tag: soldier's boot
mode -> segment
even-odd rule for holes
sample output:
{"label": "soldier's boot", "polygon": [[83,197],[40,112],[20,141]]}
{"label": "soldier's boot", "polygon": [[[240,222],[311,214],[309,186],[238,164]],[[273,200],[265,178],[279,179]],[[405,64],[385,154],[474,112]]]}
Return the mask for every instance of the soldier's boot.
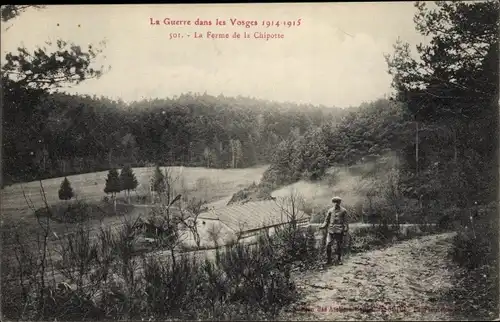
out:
{"label": "soldier's boot", "polygon": [[338,265],[343,265],[343,263],[341,257],[341,253],[340,251],[337,255],[337,261]]}
{"label": "soldier's boot", "polygon": [[337,263],[338,265],[342,265],[343,264],[342,261],[341,256],[342,258],[342,241],[338,240],[340,241],[337,241],[336,250],[335,252],[337,256]]}
{"label": "soldier's boot", "polygon": [[327,246],[326,248],[327,260],[326,264],[328,265],[332,264],[332,248],[331,246]]}

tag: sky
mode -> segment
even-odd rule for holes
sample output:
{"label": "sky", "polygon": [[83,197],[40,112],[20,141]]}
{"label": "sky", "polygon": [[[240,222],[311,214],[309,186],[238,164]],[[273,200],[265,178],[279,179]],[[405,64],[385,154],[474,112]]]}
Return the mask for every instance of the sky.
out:
{"label": "sky", "polygon": [[[146,98],[165,98],[189,92],[231,96],[240,95],[272,100],[341,107],[355,106],[374,100],[390,93],[391,78],[383,55],[393,52],[393,45],[398,37],[414,46],[425,40],[414,29],[413,16],[416,10],[411,2],[350,3],[213,4],[127,5],[69,5],[49,6],[41,10],[31,10],[12,20],[7,31],[2,25],[1,44],[2,56],[22,45],[32,49],[48,40],[62,39],[71,41],[84,47],[106,40],[103,56],[94,63],[112,67],[99,79],[93,79],[67,89],[68,92],[103,96],[130,101]],[[247,27],[231,25],[231,19],[255,21],[260,25]],[[256,33],[282,34],[283,38],[267,40],[255,37]],[[191,25],[165,25],[164,19],[191,21]],[[211,39],[206,37],[208,32],[215,34],[230,34],[230,39]],[[193,25],[197,18],[212,22],[211,26]],[[265,21],[280,21],[282,25],[265,27]],[[215,26],[215,19],[226,21],[226,26]],[[283,27],[283,22],[295,22],[295,26]],[[170,34],[177,34],[184,37],[171,39]],[[161,25],[152,25],[150,20],[159,21]],[[239,39],[232,37],[235,32],[241,34]],[[194,39],[195,33],[204,37]],[[244,38],[245,31],[251,38]]]}

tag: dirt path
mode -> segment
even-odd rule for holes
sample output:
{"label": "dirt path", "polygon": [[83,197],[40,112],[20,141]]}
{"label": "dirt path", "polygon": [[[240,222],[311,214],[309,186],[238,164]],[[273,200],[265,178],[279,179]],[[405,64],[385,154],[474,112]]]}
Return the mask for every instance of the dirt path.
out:
{"label": "dirt path", "polygon": [[298,273],[294,277],[303,297],[299,303],[283,314],[282,319],[295,320],[440,320],[451,320],[450,307],[440,300],[441,294],[451,287],[450,279],[451,275],[446,268],[447,259],[446,254],[451,244],[452,233],[428,236],[398,244],[386,249],[373,251],[353,256],[345,260],[344,265],[330,267],[322,271]]}

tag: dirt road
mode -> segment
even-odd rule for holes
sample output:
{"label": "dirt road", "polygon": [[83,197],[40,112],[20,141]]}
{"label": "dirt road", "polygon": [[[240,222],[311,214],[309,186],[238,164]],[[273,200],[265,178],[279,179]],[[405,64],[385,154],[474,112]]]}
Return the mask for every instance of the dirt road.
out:
{"label": "dirt road", "polygon": [[294,277],[302,297],[301,301],[285,312],[280,319],[295,320],[441,320],[451,320],[451,307],[439,299],[441,294],[451,287],[451,273],[446,270],[447,258],[446,254],[451,244],[453,233],[437,234],[403,242],[386,249],[367,252],[347,258],[342,266],[332,266],[322,271],[296,273]]}

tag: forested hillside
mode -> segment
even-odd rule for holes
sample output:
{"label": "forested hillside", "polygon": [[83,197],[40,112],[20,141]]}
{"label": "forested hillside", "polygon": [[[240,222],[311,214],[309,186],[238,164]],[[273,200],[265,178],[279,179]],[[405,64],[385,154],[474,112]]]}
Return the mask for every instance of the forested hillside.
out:
{"label": "forested hillside", "polygon": [[145,100],[128,104],[110,99],[60,93],[50,94],[30,89],[16,89],[14,82],[6,82],[7,87],[4,99],[3,149],[4,179],[11,182],[65,175],[70,173],[91,172],[128,164],[140,166],[158,162],[165,165],[203,166],[214,168],[237,168],[269,163],[274,149],[282,140],[298,136],[326,122],[338,120],[346,112],[342,109],[283,103],[278,103],[242,97],[236,98],[194,94],[189,93],[176,98]]}
{"label": "forested hillside", "polygon": [[320,179],[328,168],[337,165],[353,165],[357,163],[373,160],[392,152],[400,154],[411,145],[412,130],[404,110],[400,104],[385,99],[381,99],[371,103],[362,104],[359,108],[349,110],[348,114],[337,123],[331,123],[310,129],[303,135],[291,137],[280,144],[273,158],[271,166],[266,172],[264,178],[264,182],[279,186],[291,183],[301,179],[311,180]]}
{"label": "forested hillside", "polygon": [[[454,205],[461,207],[470,206],[474,201],[485,202],[496,200],[496,192],[498,125],[498,21],[497,2],[489,1],[475,5],[462,3],[455,4],[440,3],[437,10],[432,10],[423,3],[416,3],[418,11],[415,17],[417,31],[432,38],[430,44],[417,46],[417,55],[412,54],[409,45],[399,40],[394,47],[394,53],[386,58],[396,94],[388,100],[384,99],[365,104],[351,112],[338,123],[312,128],[301,136],[293,137],[281,143],[265,176],[266,182],[278,185],[290,183],[302,179],[318,179],[327,167],[338,165],[351,165],[378,157],[390,152],[398,155],[404,161],[400,169],[408,189],[414,197],[420,196],[444,203],[445,208]],[[469,28],[463,27],[463,19],[471,21]],[[440,19],[450,24],[446,27]]]}

